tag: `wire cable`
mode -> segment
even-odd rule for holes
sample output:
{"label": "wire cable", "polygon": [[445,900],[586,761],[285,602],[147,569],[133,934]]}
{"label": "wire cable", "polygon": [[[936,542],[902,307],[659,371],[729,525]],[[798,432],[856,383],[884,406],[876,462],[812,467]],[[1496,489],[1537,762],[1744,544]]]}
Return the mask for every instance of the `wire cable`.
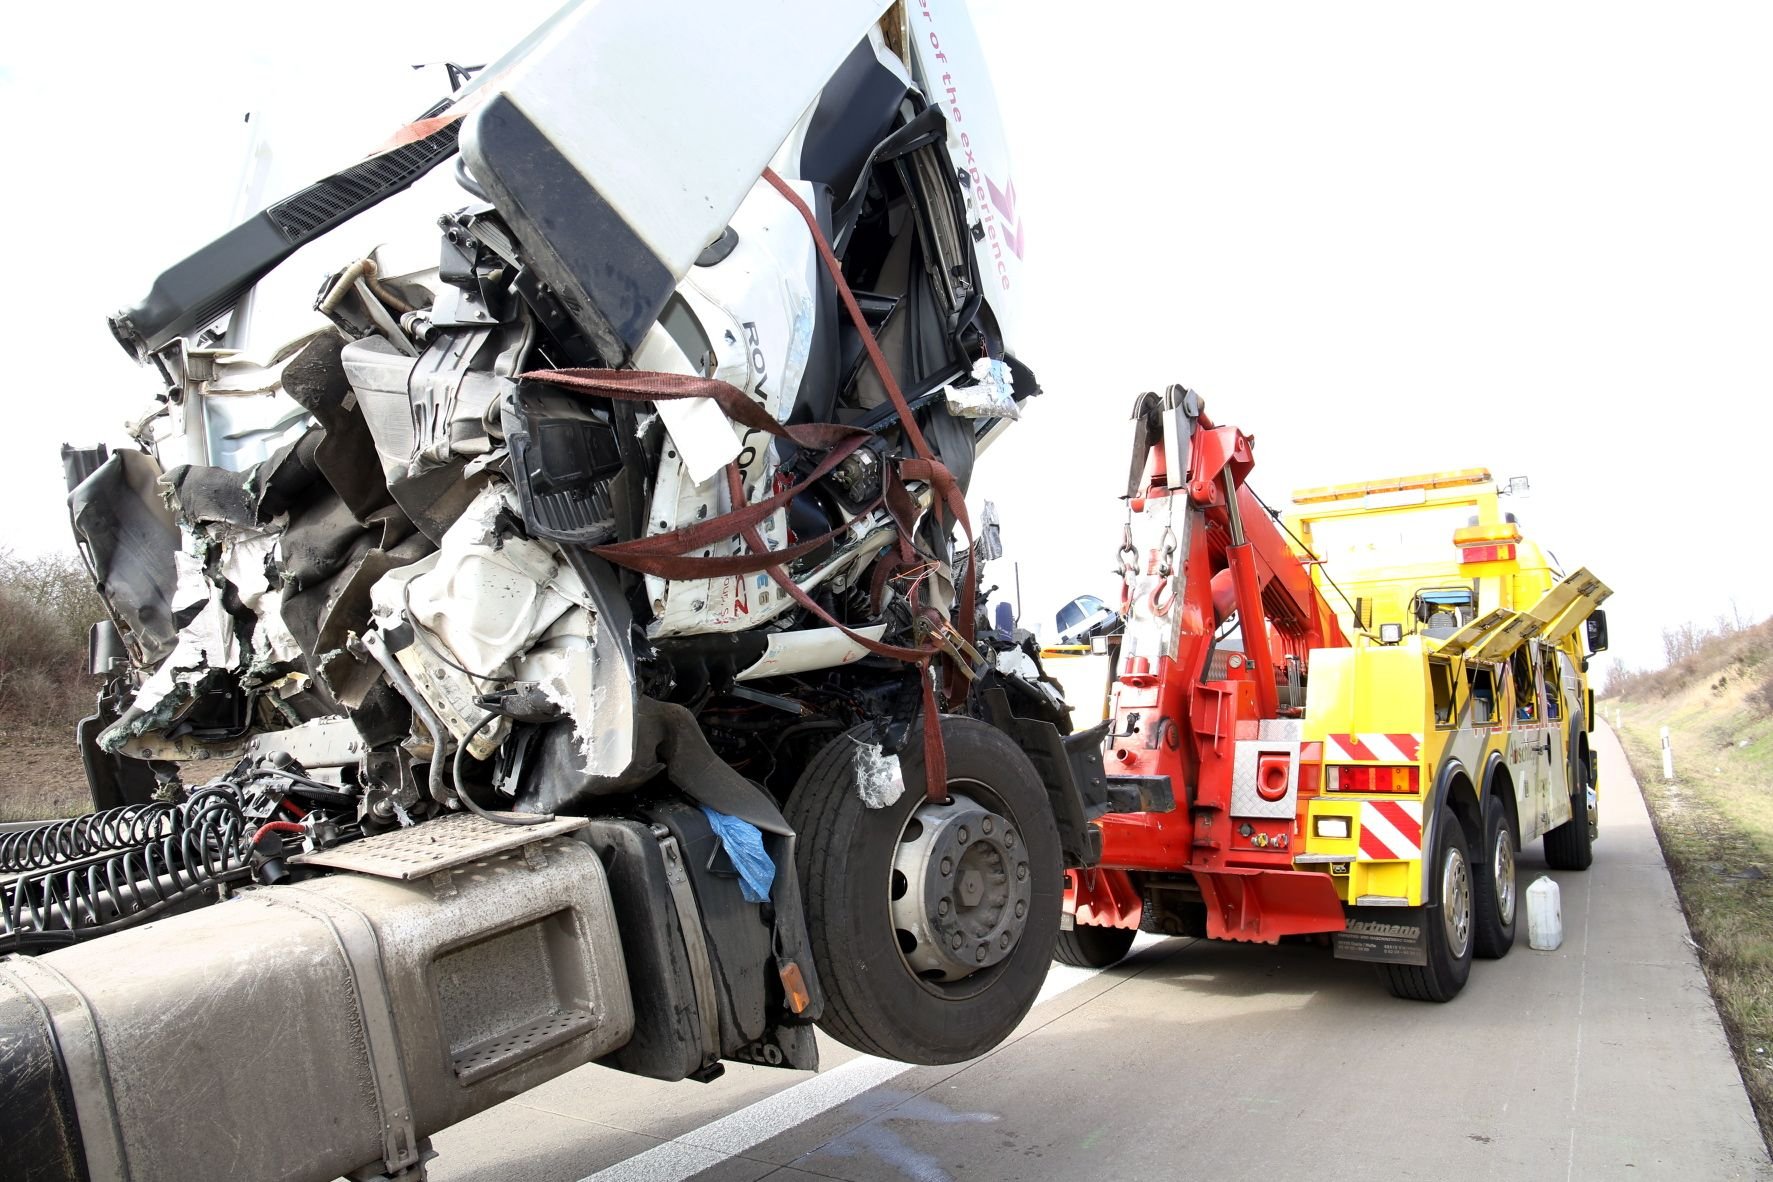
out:
{"label": "wire cable", "polygon": [[487,725],[501,717],[497,712],[488,712],[473,726],[459,742],[453,760],[453,778],[456,797],[469,811],[486,820],[499,824],[522,827],[548,823],[555,819],[552,814],[520,814],[492,813],[475,802],[465,789],[463,781],[463,761],[471,743]]}
{"label": "wire cable", "polygon": [[1327,564],[1288,527],[1280,514],[1265,502],[1247,481],[1244,486],[1276,523],[1322,573],[1324,578],[1336,592],[1350,611],[1355,630],[1372,640],[1374,635],[1361,623],[1358,609],[1329,573]]}

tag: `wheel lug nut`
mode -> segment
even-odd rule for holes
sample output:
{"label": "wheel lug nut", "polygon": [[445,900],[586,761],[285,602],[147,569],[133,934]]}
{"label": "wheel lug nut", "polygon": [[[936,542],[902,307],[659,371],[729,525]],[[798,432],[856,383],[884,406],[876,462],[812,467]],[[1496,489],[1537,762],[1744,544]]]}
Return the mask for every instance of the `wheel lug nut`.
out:
{"label": "wheel lug nut", "polygon": [[955,933],[951,938],[951,947],[957,951],[963,942],[963,936],[959,933]]}
{"label": "wheel lug nut", "polygon": [[1010,933],[1006,932],[1000,937],[999,944],[1000,948],[1006,949],[1010,946],[1011,938]]}
{"label": "wheel lug nut", "polygon": [[1024,917],[1026,910],[1026,901],[1018,900],[1015,906],[1015,915],[1018,919]]}
{"label": "wheel lug nut", "polygon": [[963,826],[958,829],[957,836],[958,843],[964,845],[970,840],[969,830]]}
{"label": "wheel lug nut", "polygon": [[1017,866],[1016,876],[1018,881],[1026,880],[1028,871],[1026,863],[1019,863]]}
{"label": "wheel lug nut", "polygon": [[988,835],[992,833],[994,829],[994,825],[992,819],[988,817],[981,820],[981,831]]}
{"label": "wheel lug nut", "polygon": [[1016,843],[1016,839],[1013,830],[1006,830],[1003,839],[1004,848],[1013,848]]}
{"label": "wheel lug nut", "polygon": [[946,876],[951,875],[953,868],[953,863],[950,858],[944,857],[939,864],[939,868],[941,875]]}
{"label": "wheel lug nut", "polygon": [[951,901],[945,897],[939,901],[937,910],[939,915],[944,916],[948,915],[951,909]]}
{"label": "wheel lug nut", "polygon": [[977,948],[976,953],[976,961],[983,963],[988,954],[988,946],[984,943],[980,943]]}

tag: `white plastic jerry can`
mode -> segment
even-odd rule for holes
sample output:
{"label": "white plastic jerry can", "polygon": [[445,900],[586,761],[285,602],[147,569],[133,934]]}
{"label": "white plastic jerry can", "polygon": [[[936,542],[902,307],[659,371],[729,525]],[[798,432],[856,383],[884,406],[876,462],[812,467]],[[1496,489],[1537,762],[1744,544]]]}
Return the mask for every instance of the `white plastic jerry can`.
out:
{"label": "white plastic jerry can", "polygon": [[1555,880],[1542,875],[1526,889],[1529,945],[1534,950],[1555,950],[1561,946],[1563,935],[1559,886]]}

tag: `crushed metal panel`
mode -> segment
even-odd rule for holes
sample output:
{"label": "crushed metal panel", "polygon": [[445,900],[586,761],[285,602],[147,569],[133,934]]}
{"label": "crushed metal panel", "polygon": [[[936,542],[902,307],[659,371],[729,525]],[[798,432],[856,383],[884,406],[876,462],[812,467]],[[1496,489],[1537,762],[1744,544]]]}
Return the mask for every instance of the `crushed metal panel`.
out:
{"label": "crushed metal panel", "polygon": [[[751,7],[740,21],[712,0],[605,0],[563,12],[538,44],[487,82],[479,108],[465,120],[460,146],[471,169],[531,254],[537,273],[559,292],[573,320],[612,362],[627,360],[656,320],[678,282],[725,226],[789,131],[887,5],[883,0],[829,0],[819,5]],[[565,224],[582,231],[564,236],[553,229]],[[651,167],[659,159],[673,160],[674,169]]]}
{"label": "crushed metal panel", "polygon": [[75,538],[126,645],[138,666],[150,667],[165,659],[177,645],[178,629],[172,604],[177,580],[173,557],[181,547],[180,528],[160,492],[161,467],[153,457],[141,451],[123,450],[114,453],[67,496]]}

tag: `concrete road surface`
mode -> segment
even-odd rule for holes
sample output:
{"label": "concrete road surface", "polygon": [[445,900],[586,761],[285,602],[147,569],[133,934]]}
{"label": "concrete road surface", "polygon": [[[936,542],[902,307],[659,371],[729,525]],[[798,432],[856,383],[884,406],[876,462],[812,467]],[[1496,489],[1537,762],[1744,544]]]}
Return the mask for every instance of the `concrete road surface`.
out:
{"label": "concrete road surface", "polygon": [[[1559,873],[1566,941],[1557,953],[1529,950],[1524,913],[1515,950],[1502,961],[1477,963],[1463,996],[1445,1007],[1390,999],[1366,965],[1335,961],[1321,950],[1144,938],[1126,963],[1098,974],[1056,967],[1043,998],[1009,1043],[957,1068],[907,1068],[827,1044],[826,1068],[816,1076],[736,1066],[713,1085],[655,1083],[586,1067],[437,1136],[436,1182],[511,1180],[866,1180],[1402,1178],[1773,1180],[1773,1175],[1643,805],[1616,740],[1600,735],[1603,835],[1589,873]],[[1546,871],[1537,844],[1521,858],[1521,887]]]}

